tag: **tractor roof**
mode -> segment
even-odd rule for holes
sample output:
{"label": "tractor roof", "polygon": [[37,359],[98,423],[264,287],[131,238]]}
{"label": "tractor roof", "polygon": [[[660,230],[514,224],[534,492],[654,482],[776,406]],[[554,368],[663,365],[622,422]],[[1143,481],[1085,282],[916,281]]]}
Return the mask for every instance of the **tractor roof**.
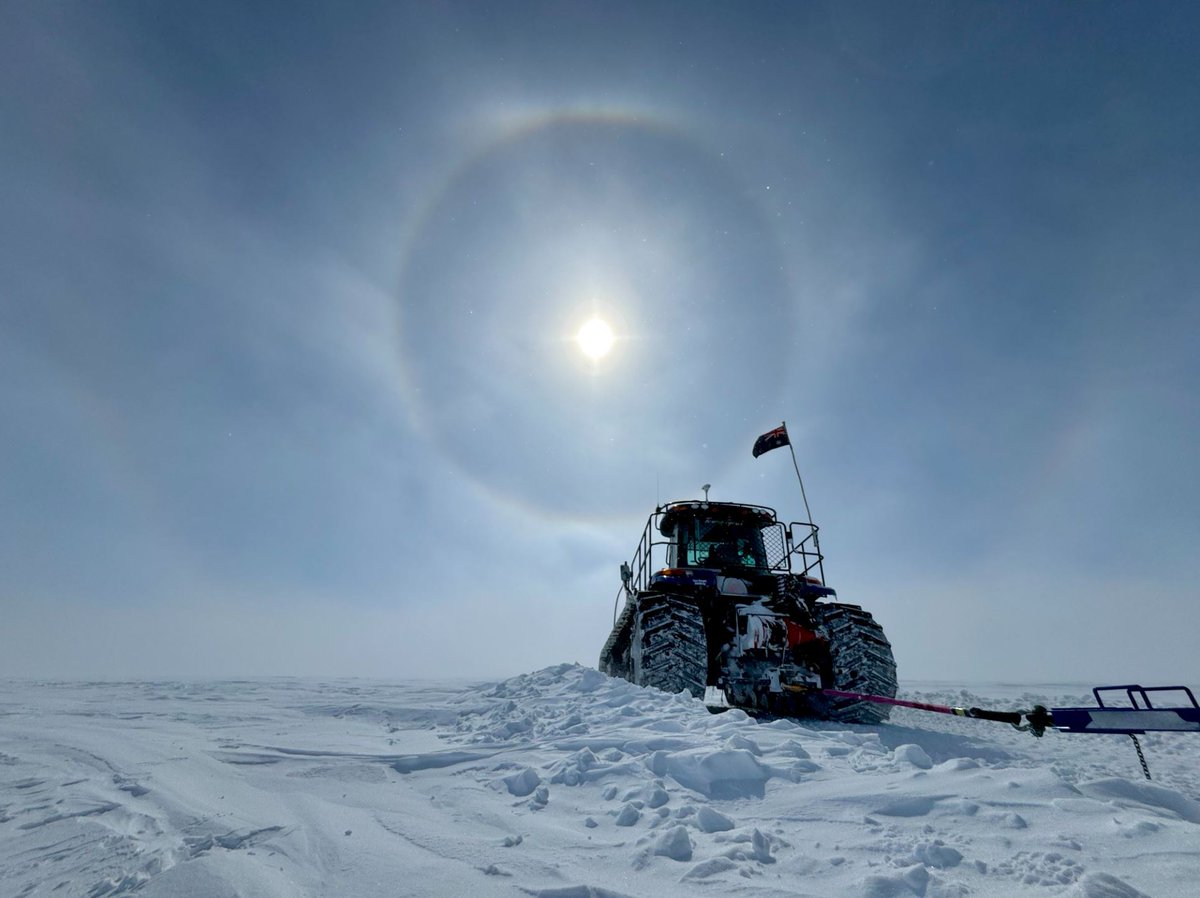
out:
{"label": "tractor roof", "polygon": [[658,512],[661,516],[658,527],[661,533],[669,536],[679,520],[693,518],[755,524],[760,526],[773,523],[777,520],[775,510],[769,507],[735,503],[694,501],[681,501],[668,503],[659,507]]}

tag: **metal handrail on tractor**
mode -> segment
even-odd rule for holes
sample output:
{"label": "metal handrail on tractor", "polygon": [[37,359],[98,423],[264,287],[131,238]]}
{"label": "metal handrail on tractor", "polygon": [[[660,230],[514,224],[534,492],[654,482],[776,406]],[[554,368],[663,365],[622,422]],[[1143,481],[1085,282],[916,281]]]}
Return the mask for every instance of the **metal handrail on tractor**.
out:
{"label": "metal handrail on tractor", "polygon": [[[802,576],[808,576],[815,569],[817,578],[823,585],[825,581],[823,566],[823,556],[820,550],[818,534],[819,526],[810,522],[791,522],[786,530],[788,541],[792,546],[788,554],[788,570],[792,572],[791,555],[797,555],[802,564],[802,568],[798,573]],[[809,532],[803,538],[796,540],[795,533],[798,528],[807,528]],[[811,541],[811,546],[806,545]]]}
{"label": "metal handrail on tractor", "polygon": [[[782,534],[783,555],[770,569],[793,574],[798,565],[800,577],[814,576],[824,585],[823,556],[820,550],[817,525],[810,522],[792,522],[786,526],[781,522],[776,522],[770,527],[777,527]],[[630,562],[622,564],[622,583],[614,600],[613,620],[615,625],[620,613],[622,593],[629,599],[649,587],[651,575],[654,571],[653,556],[655,547],[669,547],[669,539],[652,539],[667,506],[659,506],[649,518]],[[793,555],[800,564],[793,564]],[[803,536],[797,535],[806,530]]]}
{"label": "metal handrail on tractor", "polygon": [[657,530],[658,522],[663,512],[660,506],[648,519],[637,547],[630,562],[622,565],[622,585],[619,589],[614,601],[614,625],[619,614],[620,599],[623,592],[628,599],[649,586],[651,573],[653,549],[657,546],[669,546],[669,540],[652,540],[652,533]]}

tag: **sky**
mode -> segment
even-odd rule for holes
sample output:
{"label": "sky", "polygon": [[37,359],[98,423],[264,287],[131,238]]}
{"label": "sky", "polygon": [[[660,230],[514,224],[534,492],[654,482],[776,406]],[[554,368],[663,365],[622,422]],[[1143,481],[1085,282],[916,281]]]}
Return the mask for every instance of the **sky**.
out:
{"label": "sky", "polygon": [[[1200,440],[1200,10],[1192,3],[353,3],[14,2],[0,6],[0,676],[48,678],[205,677],[282,675],[502,677],[569,660],[593,665],[611,624],[619,576],[657,502],[700,496],[770,505],[787,521],[805,514],[787,451],[751,458],[754,438],[786,420],[825,554],[828,584],[874,613],[892,640],[902,680],[1200,683],[1195,650],[1200,494],[1194,451]],[[573,336],[594,316],[610,324],[616,342],[604,358],[589,359]]]}

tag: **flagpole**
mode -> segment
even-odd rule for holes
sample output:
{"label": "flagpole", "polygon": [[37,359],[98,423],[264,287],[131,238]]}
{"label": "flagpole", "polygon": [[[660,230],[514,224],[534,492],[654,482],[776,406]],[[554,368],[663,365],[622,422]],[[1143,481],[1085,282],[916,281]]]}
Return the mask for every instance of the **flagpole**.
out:
{"label": "flagpole", "polygon": [[[811,524],[813,522],[806,495],[793,446],[789,434],[788,441],[788,446],[793,462],[794,468],[796,472],[802,495],[807,517],[807,523]],[[786,434],[786,421],[781,422]]]}

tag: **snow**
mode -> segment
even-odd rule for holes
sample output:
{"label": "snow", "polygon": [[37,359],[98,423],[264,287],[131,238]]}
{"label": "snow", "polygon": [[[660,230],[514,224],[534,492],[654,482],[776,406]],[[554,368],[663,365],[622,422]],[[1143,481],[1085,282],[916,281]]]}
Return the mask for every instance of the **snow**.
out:
{"label": "snow", "polygon": [[[1128,737],[1049,733],[1041,740],[1003,725],[900,709],[881,727],[753,719],[738,710],[713,715],[691,697],[636,687],[578,665],[561,665],[497,683],[382,683],[293,679],[198,683],[0,683],[0,895],[136,896],[184,898],[247,896],[541,896],[545,898],[623,898],[737,894],[751,898],[846,895],[866,898],[1033,895],[1105,898],[1191,896],[1200,862],[1200,742],[1194,734],[1150,734],[1141,738],[1155,781],[1145,782]],[[901,695],[918,701],[1000,708],[1089,704],[1086,690],[1063,687],[978,687],[978,695],[940,684],[910,683]]]}

